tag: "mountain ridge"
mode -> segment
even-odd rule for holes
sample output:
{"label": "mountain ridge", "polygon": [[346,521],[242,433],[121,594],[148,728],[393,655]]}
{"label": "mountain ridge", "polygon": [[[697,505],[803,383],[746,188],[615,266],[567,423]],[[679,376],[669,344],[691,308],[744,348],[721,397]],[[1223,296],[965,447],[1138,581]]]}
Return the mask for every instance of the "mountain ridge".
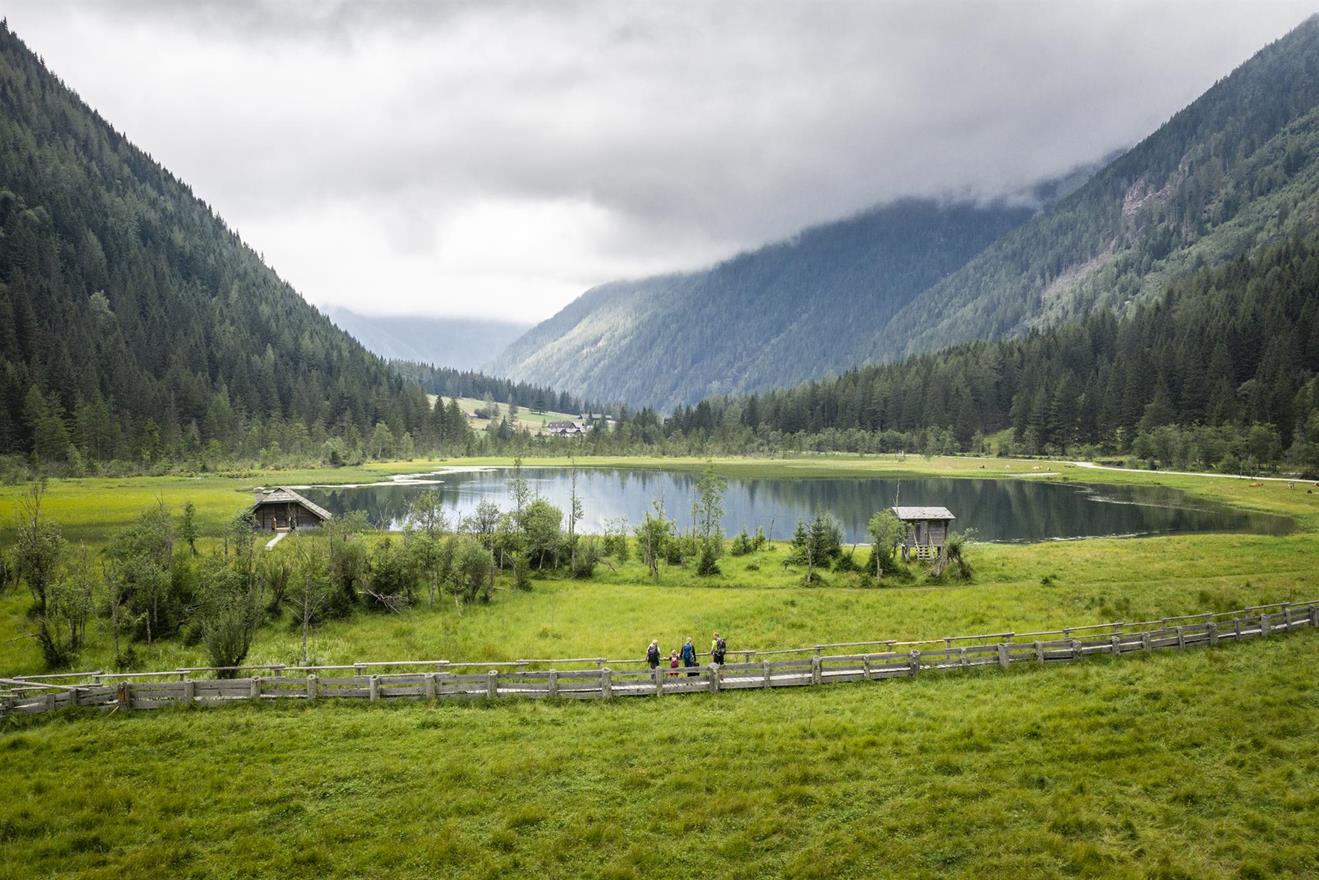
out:
{"label": "mountain ridge", "polygon": [[1312,229],[1313,213],[1286,218],[1287,230],[1272,229],[1266,216],[1247,226],[1241,214],[1271,197],[1277,206],[1312,206],[1319,193],[1314,180],[1291,181],[1319,157],[1313,138],[1314,112],[1319,105],[1319,18],[1316,14],[1251,57],[1074,192],[969,261],[961,270],[925,291],[872,337],[866,360],[890,360],[973,339],[995,339],[1082,316],[1096,308],[1152,297],[1182,272],[1232,260],[1283,237]]}
{"label": "mountain ridge", "polygon": [[[511,345],[491,367],[495,372],[526,381],[551,381],[595,398],[662,407],[691,402],[709,394],[759,390],[802,380],[852,364],[843,338],[876,313],[885,314],[952,270],[1007,229],[1027,220],[1036,210],[1029,205],[903,198],[732,257],[703,270],[608,283],[591,289]],[[799,290],[811,293],[807,305],[793,302]]]}

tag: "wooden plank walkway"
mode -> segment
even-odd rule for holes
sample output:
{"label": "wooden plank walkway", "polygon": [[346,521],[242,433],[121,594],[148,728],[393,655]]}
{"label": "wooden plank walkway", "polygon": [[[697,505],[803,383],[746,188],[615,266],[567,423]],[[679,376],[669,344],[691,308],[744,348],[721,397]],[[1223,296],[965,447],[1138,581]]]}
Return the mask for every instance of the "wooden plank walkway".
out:
{"label": "wooden plank walkway", "polygon": [[[1006,668],[1015,663],[1047,664],[1076,661],[1092,655],[1122,656],[1132,653],[1207,647],[1319,626],[1319,600],[1132,623],[1119,622],[1021,634],[1011,632],[958,636],[912,642],[892,640],[817,645],[803,648],[731,652],[742,661],[672,670],[665,665],[651,671],[643,661],[576,658],[490,662],[406,661],[306,667],[280,665],[218,669],[209,667],[138,673],[90,672],[0,678],[0,713],[38,713],[73,707],[135,710],[184,705],[211,705],[254,700],[460,700],[514,698],[602,699],[809,686],[887,679],[982,667]],[[239,672],[270,672],[238,678]]]}

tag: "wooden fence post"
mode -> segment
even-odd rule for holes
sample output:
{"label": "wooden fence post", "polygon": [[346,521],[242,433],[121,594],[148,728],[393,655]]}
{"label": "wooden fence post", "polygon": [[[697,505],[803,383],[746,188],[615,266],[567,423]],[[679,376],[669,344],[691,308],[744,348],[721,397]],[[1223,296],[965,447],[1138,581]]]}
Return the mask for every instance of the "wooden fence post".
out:
{"label": "wooden fence post", "polygon": [[866,680],[870,680],[871,676],[871,667],[869,655],[862,655],[863,671],[863,678]]}
{"label": "wooden fence post", "polygon": [[720,690],[720,671],[717,664],[712,663],[707,667],[708,671],[709,689],[711,693],[718,693]]}
{"label": "wooden fence post", "polygon": [[607,667],[601,668],[600,679],[602,696],[607,699],[612,698],[612,671]]}
{"label": "wooden fence post", "polygon": [[1179,649],[1184,649],[1186,645],[1184,627],[1179,625],[1176,629],[1177,640]]}
{"label": "wooden fence post", "polygon": [[191,706],[195,699],[195,680],[189,679],[184,682],[184,690],[183,701],[187,704]]}
{"label": "wooden fence post", "polygon": [[1008,668],[1010,661],[1007,643],[999,643],[997,646],[997,650],[998,662],[1001,668]]}
{"label": "wooden fence post", "polygon": [[1309,625],[1314,628],[1319,628],[1319,605],[1311,605],[1309,609]]}
{"label": "wooden fence post", "polygon": [[661,666],[656,666],[653,670],[654,683],[656,696],[660,696],[663,694],[664,672]]}
{"label": "wooden fence post", "polygon": [[917,650],[912,650],[909,655],[909,665],[910,673],[913,677],[917,676],[920,670],[920,652]]}
{"label": "wooden fence post", "polygon": [[424,690],[423,695],[426,700],[433,701],[437,698],[437,673],[428,674],[423,677]]}
{"label": "wooden fence post", "polygon": [[261,694],[261,681],[260,677],[252,677],[249,681],[249,690],[248,699],[258,699]]}
{"label": "wooden fence post", "polygon": [[70,705],[75,708],[80,705],[80,687],[74,686],[69,692]]}
{"label": "wooden fence post", "polygon": [[812,657],[811,662],[811,681],[813,685],[818,685],[822,683],[821,657],[817,655]]}
{"label": "wooden fence post", "polygon": [[551,669],[548,674],[548,692],[550,697],[557,697],[558,693],[558,671],[554,669]]}
{"label": "wooden fence post", "polygon": [[1206,627],[1208,638],[1209,646],[1217,646],[1218,642],[1218,634],[1216,622],[1211,620],[1207,623]]}
{"label": "wooden fence post", "polygon": [[379,680],[378,676],[373,674],[368,679],[368,691],[369,701],[373,702],[378,701],[380,697]]}
{"label": "wooden fence post", "polygon": [[116,690],[116,701],[119,706],[127,710],[132,708],[131,701],[130,682],[124,681],[119,683]]}
{"label": "wooden fence post", "polygon": [[487,697],[493,699],[498,696],[498,671],[493,669],[488,671],[487,688]]}
{"label": "wooden fence post", "polygon": [[1259,627],[1261,636],[1269,636],[1271,631],[1270,616],[1268,613],[1261,612],[1260,616]]}
{"label": "wooden fence post", "polygon": [[1084,657],[1083,647],[1081,642],[1079,640],[1073,639],[1070,644],[1071,650],[1071,659],[1079,659]]}
{"label": "wooden fence post", "polygon": [[1147,651],[1152,650],[1152,643],[1151,634],[1147,631],[1142,633],[1141,634],[1141,643],[1142,649]]}
{"label": "wooden fence post", "polygon": [[306,695],[308,700],[316,700],[319,695],[318,678],[313,672],[307,675],[306,686]]}
{"label": "wooden fence post", "polygon": [[1042,664],[1045,662],[1045,654],[1042,642],[1036,640],[1033,644],[1037,661]]}
{"label": "wooden fence post", "polygon": [[1115,634],[1111,636],[1111,648],[1113,656],[1120,656],[1121,652],[1121,640],[1120,636]]}
{"label": "wooden fence post", "polygon": [[763,687],[766,688],[770,688],[772,684],[771,677],[771,666],[769,661],[762,661]]}

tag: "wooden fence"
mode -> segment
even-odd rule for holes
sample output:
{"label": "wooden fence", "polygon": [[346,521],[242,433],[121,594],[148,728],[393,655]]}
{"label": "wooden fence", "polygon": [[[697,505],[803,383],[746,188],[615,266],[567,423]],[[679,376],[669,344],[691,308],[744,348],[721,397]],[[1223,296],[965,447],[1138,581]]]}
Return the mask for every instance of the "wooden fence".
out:
{"label": "wooden fence", "polygon": [[305,700],[352,698],[371,700],[461,700],[507,698],[580,699],[670,695],[756,688],[796,687],[916,676],[923,673],[1027,663],[1045,664],[1078,660],[1091,655],[1114,655],[1207,646],[1319,626],[1318,600],[1138,622],[1119,622],[1028,633],[1004,632],[916,641],[887,640],[816,645],[802,648],[729,652],[741,661],[671,670],[666,664],[652,671],[643,661],[582,658],[488,662],[406,661],[317,666],[192,667],[160,672],[128,673],[91,672],[22,676],[0,680],[0,714],[42,712],[75,706],[105,709],[149,709],[180,705],[209,705],[251,700]]}

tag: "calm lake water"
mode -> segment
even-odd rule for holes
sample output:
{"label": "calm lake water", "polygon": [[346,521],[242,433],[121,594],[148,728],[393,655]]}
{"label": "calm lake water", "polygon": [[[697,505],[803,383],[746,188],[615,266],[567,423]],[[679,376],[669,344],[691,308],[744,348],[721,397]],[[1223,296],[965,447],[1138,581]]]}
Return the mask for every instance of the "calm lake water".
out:
{"label": "calm lake water", "polygon": [[[946,506],[957,516],[956,531],[974,529],[980,541],[1013,542],[1100,536],[1223,531],[1281,534],[1293,527],[1289,518],[1250,513],[1208,503],[1174,490],[1157,487],[1086,486],[1017,479],[902,478],[730,479],[725,499],[724,533],[764,528],[772,539],[789,538],[797,522],[825,510],[839,520],[847,542],[866,542],[865,524],[873,513],[898,501],[905,506]],[[510,510],[507,468],[421,477],[435,481],[354,487],[315,487],[299,490],[334,513],[362,510],[376,527],[403,528],[412,499],[429,489],[439,492],[452,524],[486,498]],[[585,513],[579,532],[602,532],[606,520],[624,516],[633,527],[641,521],[655,498],[662,498],[667,514],[684,526],[689,524],[697,474],[621,469],[578,469],[577,488]],[[522,471],[534,494],[567,511],[571,492],[569,473],[561,468],[527,468]]]}

